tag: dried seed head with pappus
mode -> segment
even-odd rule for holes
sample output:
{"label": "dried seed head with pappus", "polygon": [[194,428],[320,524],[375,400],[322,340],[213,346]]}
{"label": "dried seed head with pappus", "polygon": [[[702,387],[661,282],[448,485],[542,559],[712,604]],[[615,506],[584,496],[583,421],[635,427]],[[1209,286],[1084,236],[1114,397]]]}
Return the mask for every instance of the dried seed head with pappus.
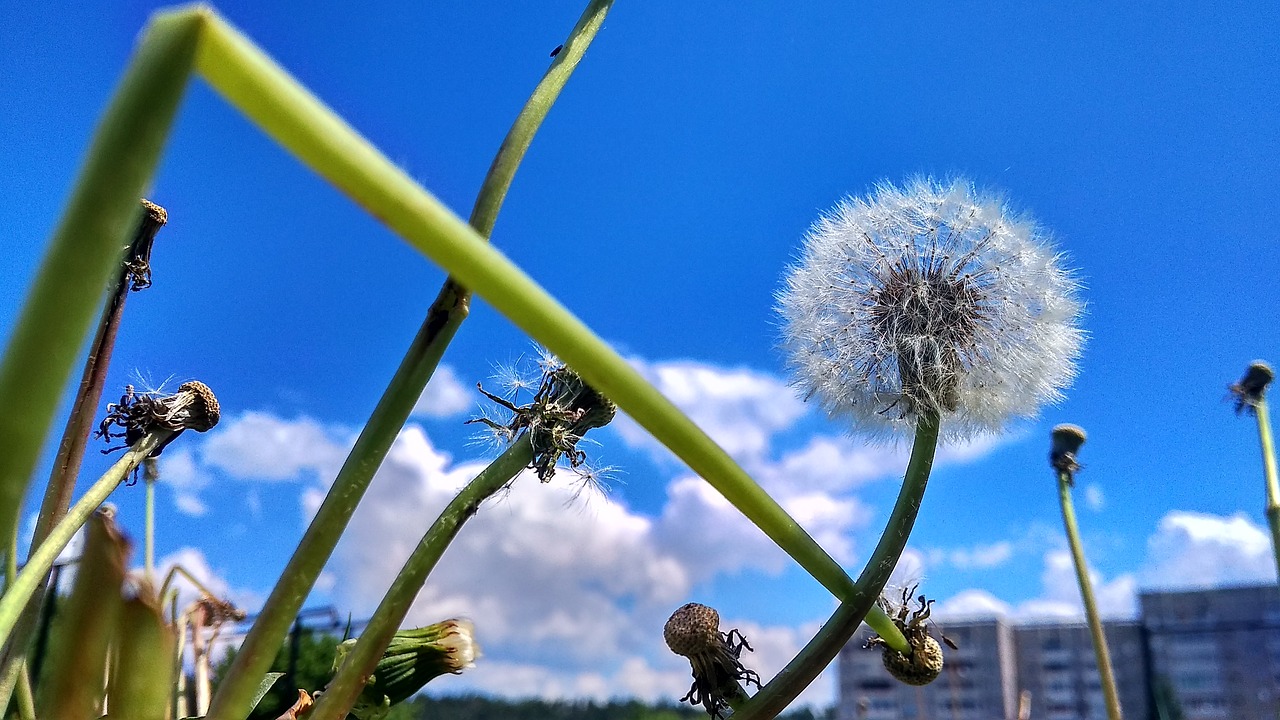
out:
{"label": "dried seed head with pappus", "polygon": [[846,199],[810,227],[798,262],[790,269],[777,299],[783,327],[783,346],[797,387],[818,400],[831,417],[849,418],[857,431],[881,438],[909,437],[919,418],[939,414],[943,437],[954,440],[1000,431],[1009,418],[1034,415],[1042,403],[1057,401],[1072,378],[1083,341],[1077,285],[1037,223],[1013,213],[1000,197],[979,191],[967,180],[940,181],[920,177],[900,187],[883,183],[868,197]]}
{"label": "dried seed head with pappus", "polygon": [[110,452],[132,446],[150,431],[159,429],[175,431],[174,435],[151,454],[156,457],[171,440],[187,428],[203,433],[217,425],[220,419],[220,406],[212,390],[204,382],[190,381],[181,385],[176,393],[166,395],[160,392],[136,392],[132,385],[127,385],[119,402],[108,404],[106,414],[95,435],[106,440],[123,439],[124,445],[110,448],[102,452]]}
{"label": "dried seed head with pappus", "polygon": [[[479,392],[498,406],[496,411],[486,409],[483,416],[467,421],[485,426],[487,439],[500,446],[510,444],[527,434],[532,444],[534,455],[531,465],[542,482],[550,481],[558,464],[566,465],[587,483],[599,484],[609,469],[590,467],[586,461],[586,454],[578,446],[587,431],[607,425],[616,415],[616,405],[590,386],[557,358],[540,348],[535,373],[526,373],[519,362],[499,367],[498,379],[506,396],[489,393],[480,384]],[[518,406],[521,394],[532,392],[531,402]]]}

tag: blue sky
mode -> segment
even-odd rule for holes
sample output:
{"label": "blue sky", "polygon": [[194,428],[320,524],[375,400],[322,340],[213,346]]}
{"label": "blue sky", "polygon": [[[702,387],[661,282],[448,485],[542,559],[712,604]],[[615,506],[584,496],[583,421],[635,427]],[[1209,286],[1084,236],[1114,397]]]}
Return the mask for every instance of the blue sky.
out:
{"label": "blue sky", "polygon": [[[954,614],[1000,611],[1019,617],[1073,613],[1075,599],[1046,451],[1050,426],[1073,421],[1090,431],[1076,502],[1105,607],[1124,615],[1139,588],[1269,580],[1275,576],[1263,528],[1263,493],[1253,421],[1232,416],[1225,389],[1255,357],[1279,360],[1280,313],[1270,291],[1280,267],[1274,208],[1280,177],[1280,12],[1273,4],[1151,6],[915,3],[771,5],[619,2],[533,144],[495,229],[494,243],[633,360],[743,462],[855,573],[896,493],[902,454],[865,445],[793,397],[782,375],[772,297],[810,222],[844,195],[917,174],[964,175],[1001,190],[1050,229],[1084,284],[1089,340],[1068,400],[1004,435],[944,452],[911,542],[909,568]],[[223,426],[206,436],[184,437],[166,454],[157,550],[195,567],[248,604],[262,598],[437,291],[443,274],[284,153],[198,81],[192,83],[151,197],[171,212],[154,252],[155,287],[131,298],[109,387],[143,378],[207,381],[225,407]],[[633,427],[624,422],[597,434],[597,458],[622,470],[611,495],[564,507],[563,491],[526,482],[469,526],[413,613],[423,623],[458,613],[475,618],[487,658],[475,672],[440,685],[519,694],[679,696],[688,676],[657,639],[665,615],[689,599],[713,604],[756,643],[765,674],[779,667],[831,609],[830,597]],[[579,2],[362,6],[360,10],[223,2],[220,11],[445,203],[464,217],[502,136],[581,10]],[[6,337],[97,120],[152,4],[0,7],[0,129],[7,169],[0,177],[0,220],[10,240],[0,263],[0,336]],[[449,352],[434,388],[437,412],[419,414],[401,439],[311,603],[365,615],[445,497],[485,459],[460,423],[475,411],[471,385],[529,350],[528,340],[480,300]],[[141,488],[123,488],[116,497],[128,526],[141,533]],[[824,681],[808,697],[822,703],[833,691]],[[93,457],[85,476],[96,476],[110,459]]]}

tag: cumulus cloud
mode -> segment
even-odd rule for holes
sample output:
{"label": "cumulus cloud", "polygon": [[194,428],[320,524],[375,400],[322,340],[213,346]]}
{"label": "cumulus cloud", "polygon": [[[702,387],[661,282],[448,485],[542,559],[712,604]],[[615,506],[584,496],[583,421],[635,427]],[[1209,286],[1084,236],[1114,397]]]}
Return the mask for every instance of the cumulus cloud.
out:
{"label": "cumulus cloud", "polygon": [[182,514],[194,517],[200,517],[207,513],[208,508],[200,496],[200,492],[209,484],[209,477],[199,469],[192,451],[188,446],[182,446],[168,451],[161,456],[159,462],[161,484],[168,485],[174,492],[174,504]]}
{"label": "cumulus cloud", "polygon": [[1171,511],[1162,518],[1155,533],[1148,539],[1148,559],[1141,573],[1142,584],[1147,587],[1164,589],[1205,587],[1217,585],[1276,581],[1275,564],[1269,537],[1266,531],[1242,514],[1226,517],[1186,511]]}
{"label": "cumulus cloud", "polygon": [[[411,608],[406,624],[420,625],[462,615],[473,620],[487,659],[452,684],[515,696],[676,698],[688,691],[688,664],[666,651],[660,630],[670,612],[721,577],[746,572],[779,575],[792,561],[702,479],[678,472],[668,476],[663,509],[652,514],[640,513],[615,499],[597,495],[574,499],[580,489],[566,476],[546,485],[524,476],[505,493],[481,506],[450,546]],[[684,362],[637,363],[643,372],[743,463],[816,540],[844,564],[856,561],[855,532],[867,525],[873,513],[852,493],[867,482],[900,475],[907,461],[904,449],[863,446],[847,438],[820,436],[779,452],[777,436],[792,430],[807,408],[780,379],[763,373]],[[370,613],[432,521],[484,464],[458,460],[436,447],[421,427],[410,423],[395,442],[325,570],[322,591],[357,617]],[[303,522],[313,517],[352,440],[349,431],[304,417],[289,419],[252,411],[238,417],[170,461],[173,488],[196,498],[209,471],[239,480],[301,483],[297,497]],[[797,652],[817,625],[770,626],[745,618],[735,623],[758,649],[751,664],[767,678]],[[615,424],[624,441],[666,461],[670,459],[639,427],[620,418]],[[940,451],[938,463],[968,461],[990,452],[1000,441],[986,440]],[[918,580],[923,562],[919,553],[910,549],[900,566]],[[832,698],[831,683],[822,682],[805,699],[824,703]],[[969,563],[993,562],[990,550],[974,549]]]}
{"label": "cumulus cloud", "polygon": [[999,541],[992,543],[959,548],[933,548],[928,551],[929,565],[949,565],[960,570],[989,569],[1003,565],[1013,557],[1014,547],[1012,541]]}
{"label": "cumulus cloud", "polygon": [[985,590],[979,589],[967,589],[937,604],[933,611],[939,617],[953,620],[998,618],[1010,616],[1013,611],[1012,606]]}
{"label": "cumulus cloud", "polygon": [[[773,435],[792,426],[807,410],[805,404],[795,397],[794,391],[779,377],[744,368],[728,369],[691,361],[672,361],[652,363],[633,358],[632,364],[669,399],[682,410],[728,452],[738,458],[759,456],[767,452]],[[612,425],[627,444],[648,450],[663,458],[669,458],[668,452],[631,419],[620,416]]]}
{"label": "cumulus cloud", "polygon": [[1100,486],[1095,483],[1089,483],[1084,490],[1084,497],[1086,506],[1091,510],[1097,512],[1105,508],[1105,499],[1104,494]]}
{"label": "cumulus cloud", "polygon": [[200,459],[204,464],[222,471],[234,478],[267,481],[298,481],[306,473],[327,477],[333,476],[345,457],[351,442],[335,440],[346,433],[336,428],[328,428],[309,418],[285,420],[268,413],[249,411],[214,430],[200,447]]}
{"label": "cumulus cloud", "polygon": [[[309,418],[285,419],[269,413],[250,411],[224,421],[207,436],[167,451],[160,457],[160,482],[172,490],[175,508],[183,515],[199,518],[209,511],[202,494],[214,481],[214,476],[252,482],[299,482],[307,479],[327,481],[337,474],[354,438],[344,428],[325,426]],[[258,498],[251,492],[247,502],[251,513],[257,514]]]}
{"label": "cumulus cloud", "polygon": [[444,418],[456,416],[472,408],[475,404],[474,388],[462,382],[452,366],[441,364],[436,370],[413,409],[410,416],[417,417]]}

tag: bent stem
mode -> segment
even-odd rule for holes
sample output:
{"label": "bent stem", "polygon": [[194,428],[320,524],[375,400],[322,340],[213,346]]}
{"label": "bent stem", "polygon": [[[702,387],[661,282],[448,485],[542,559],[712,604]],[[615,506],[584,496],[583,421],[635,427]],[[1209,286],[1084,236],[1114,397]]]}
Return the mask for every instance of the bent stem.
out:
{"label": "bent stem", "polygon": [[[872,624],[869,611],[880,609],[876,603],[904,550],[918,513],[931,471],[938,441],[940,425],[938,416],[923,417],[918,421],[912,450],[902,486],[885,529],[855,584],[856,591],[852,598],[842,602],[828,621],[794,659],[734,714],[735,720],[765,720],[777,716],[828,666],[852,637],[865,617],[882,638],[889,639]],[[903,637],[898,629],[890,620],[889,625],[898,637]],[[888,618],[880,610],[879,617]]]}
{"label": "bent stem", "polygon": [[[214,696],[208,715],[213,720],[244,715],[252,709],[252,699],[278,648],[333,550],[369,484],[435,370],[445,350],[469,312],[470,292],[451,275],[444,283],[397,370],[380,399],[326,497]],[[612,0],[593,0],[579,19],[564,46],[520,112],[491,165],[474,206],[470,222],[476,233],[487,240],[518,168],[542,122],[602,24]],[[233,63],[257,80],[265,79],[253,65],[264,64],[305,95],[305,91],[230,27],[212,17],[198,62],[201,70],[216,88],[220,87],[214,77],[224,63]],[[241,104],[253,100],[220,88],[228,100],[253,114]]]}
{"label": "bent stem", "polygon": [[1277,467],[1273,437],[1271,432],[1268,409],[1265,398],[1259,398],[1253,409],[1257,423],[1262,455],[1266,488],[1266,504],[1265,511],[1268,521],[1277,569],[1277,575],[1280,579],[1280,482],[1277,478]]}
{"label": "bent stem", "polygon": [[503,488],[534,460],[530,436],[525,434],[487,467],[453,498],[428,530],[403,567],[335,676],[326,688],[310,715],[308,720],[342,720],[353,706],[432,570],[447,547],[467,520],[474,515],[482,502]]}
{"label": "bent stem", "polygon": [[1064,523],[1091,635],[1101,684],[1109,720],[1121,720],[1122,716],[1114,674],[1103,628],[1097,609],[1085,558],[1080,539],[1071,494],[1073,476],[1071,471],[1059,469],[1057,473],[1060,499]]}
{"label": "bent stem", "polygon": [[[212,14],[197,64],[212,86],[300,160],[341,189],[425,255],[449,271],[464,286],[485,298],[493,307],[559,357],[588,383],[614,402],[707,481],[840,600],[850,599],[856,591],[852,580],[829,554],[713,440],[639,374],[629,363],[528,276],[385,157],[252,44]],[[219,715],[212,720],[230,720]]]}

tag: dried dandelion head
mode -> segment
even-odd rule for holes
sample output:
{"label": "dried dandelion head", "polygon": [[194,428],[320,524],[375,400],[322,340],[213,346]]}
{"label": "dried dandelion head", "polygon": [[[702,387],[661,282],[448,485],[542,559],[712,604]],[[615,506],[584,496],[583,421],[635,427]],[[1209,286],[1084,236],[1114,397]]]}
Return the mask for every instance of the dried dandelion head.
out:
{"label": "dried dandelion head", "polygon": [[743,649],[752,650],[744,637],[735,629],[727,633],[720,632],[718,611],[699,603],[687,603],[671,615],[664,628],[664,639],[672,651],[689,659],[694,681],[688,694],[680,699],[695,705],[702,705],[711,717],[723,717],[731,702],[746,698],[738,682],[760,686],[759,674],[743,666],[739,659]]}
{"label": "dried dandelion head", "polygon": [[1080,449],[1085,442],[1087,436],[1083,428],[1070,424],[1061,424],[1054,427],[1051,432],[1051,449],[1049,458],[1051,467],[1059,472],[1067,473],[1069,485],[1075,475],[1082,467],[1077,458]]}
{"label": "dried dandelion head", "polygon": [[1229,390],[1234,400],[1234,407],[1237,414],[1245,412],[1256,412],[1257,408],[1264,398],[1266,390],[1274,378],[1274,372],[1268,364],[1262,361],[1254,361],[1247,370],[1244,376],[1240,381],[1229,386]]}
{"label": "dried dandelion head", "polygon": [[940,416],[943,437],[955,440],[1000,430],[1011,417],[1034,415],[1042,403],[1057,401],[1073,376],[1084,335],[1077,325],[1082,308],[1077,296],[1078,285],[1049,244],[1047,234],[1033,221],[1013,214],[1001,198],[978,192],[967,179],[944,182],[922,177],[899,187],[883,183],[867,198],[848,198],[811,226],[798,262],[789,271],[777,299],[783,327],[783,346],[797,386],[820,403],[831,416],[852,419],[855,430],[880,438],[909,437],[920,417]]}
{"label": "dried dandelion head", "polygon": [[108,403],[106,416],[100,424],[96,435],[107,440],[123,439],[124,444],[104,451],[109,452],[132,446],[152,430],[174,430],[174,434],[151,454],[156,457],[176,435],[187,429],[204,432],[216,426],[220,419],[220,406],[212,390],[203,382],[191,381],[182,384],[176,393],[165,395],[158,392],[137,393],[132,385],[127,385],[119,403]]}
{"label": "dried dandelion head", "polygon": [[[944,663],[942,646],[930,634],[929,619],[933,602],[920,595],[916,600],[917,606],[914,611],[910,608],[911,598],[918,586],[903,589],[900,603],[893,601],[882,595],[877,602],[904,635],[913,650],[909,656],[890,646],[878,636],[872,636],[867,643],[867,648],[882,647],[882,661],[886,669],[898,680],[909,685],[927,685],[941,675]],[[944,638],[948,645],[955,647],[952,643]]]}
{"label": "dried dandelion head", "polygon": [[[515,365],[500,367],[500,377],[506,397],[492,393],[478,386],[480,392],[497,406],[496,410],[485,410],[483,415],[467,422],[483,425],[489,440],[499,445],[508,445],[527,434],[532,445],[534,456],[530,465],[542,482],[549,482],[558,466],[567,466],[588,483],[594,483],[608,473],[608,468],[593,468],[586,464],[586,453],[578,447],[589,430],[607,425],[616,415],[616,405],[583,381],[581,377],[549,353],[540,350],[536,373],[524,373]],[[523,392],[529,392],[531,387],[532,398],[526,405],[517,405]]]}

